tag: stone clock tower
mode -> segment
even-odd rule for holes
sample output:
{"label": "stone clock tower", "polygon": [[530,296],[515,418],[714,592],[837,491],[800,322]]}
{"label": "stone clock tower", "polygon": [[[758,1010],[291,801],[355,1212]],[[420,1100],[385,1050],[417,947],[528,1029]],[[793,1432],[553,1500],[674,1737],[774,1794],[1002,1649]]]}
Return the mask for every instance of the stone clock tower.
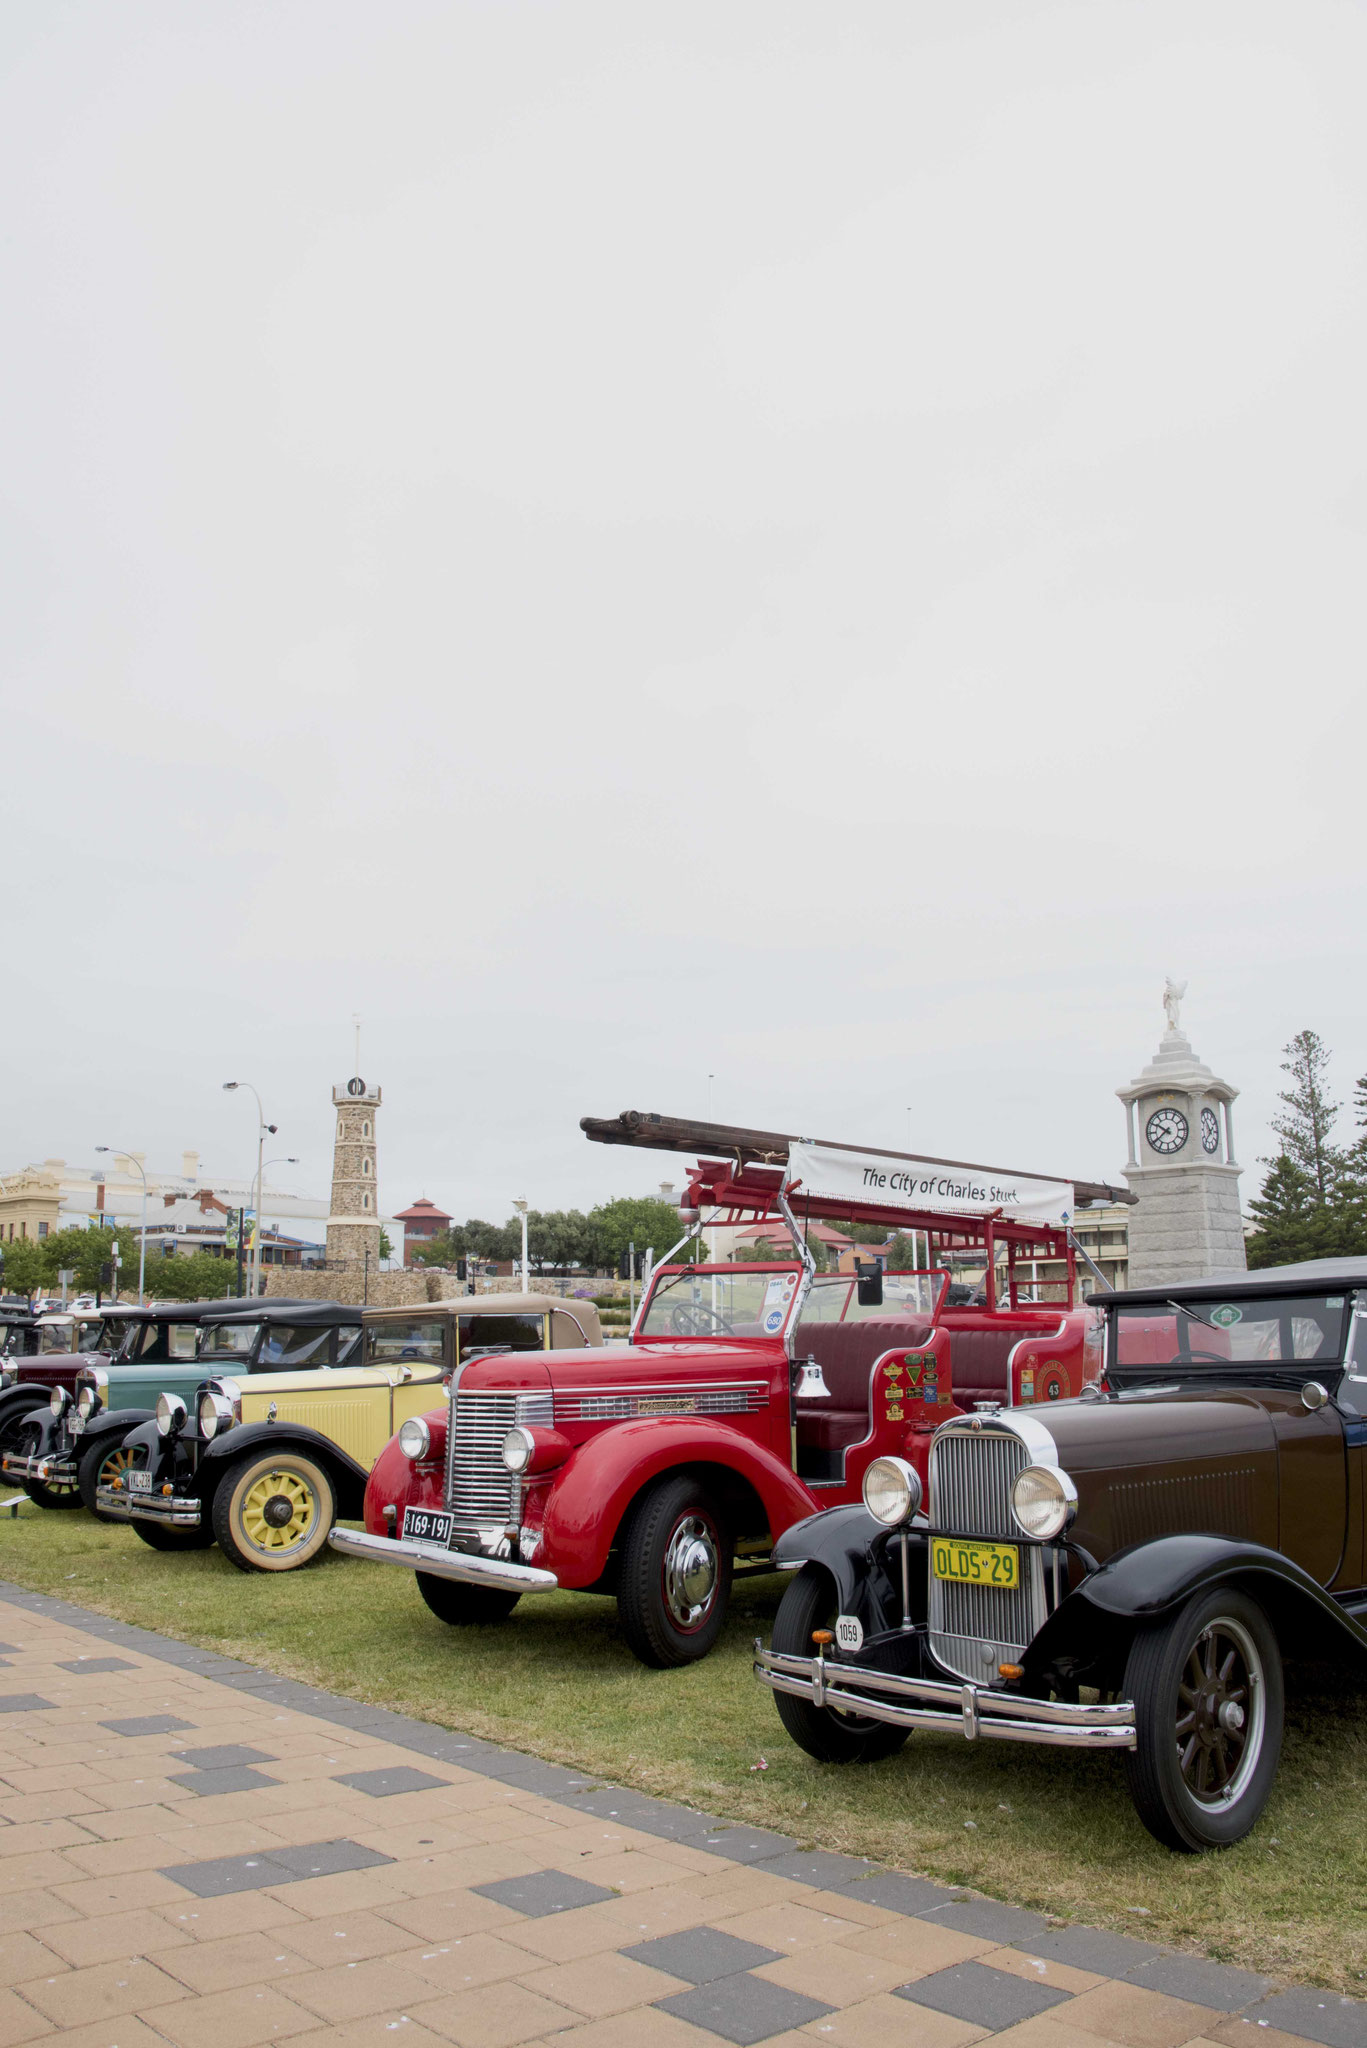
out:
{"label": "stone clock tower", "polygon": [[1182,1283],[1214,1273],[1244,1268],[1246,1263],[1230,1105],[1238,1092],[1196,1057],[1178,1021],[1186,985],[1167,980],[1164,997],[1167,1025],[1156,1056],[1130,1084],[1116,1091],[1126,1106],[1128,1149],[1125,1177],[1138,1200],[1130,1214],[1128,1278],[1131,1287]]}
{"label": "stone clock tower", "polygon": [[336,1129],[330,1211],[326,1228],[326,1254],[329,1261],[341,1261],[365,1267],[367,1251],[370,1276],[378,1275],[380,1268],[380,1232],[377,1171],[377,1114],[382,1098],[381,1090],[357,1076],[333,1089]]}

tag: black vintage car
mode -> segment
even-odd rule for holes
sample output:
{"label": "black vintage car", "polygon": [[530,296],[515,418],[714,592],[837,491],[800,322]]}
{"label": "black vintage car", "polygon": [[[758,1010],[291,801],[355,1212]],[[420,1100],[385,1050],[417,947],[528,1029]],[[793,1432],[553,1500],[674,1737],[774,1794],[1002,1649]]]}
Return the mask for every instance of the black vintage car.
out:
{"label": "black vintage car", "polygon": [[848,1762],[890,1755],[913,1729],[948,1729],[967,1738],[1119,1749],[1138,1816],[1160,1841],[1182,1852],[1229,1845],[1253,1828],[1270,1794],[1283,1734],[1283,1659],[1304,1651],[1343,1656],[1367,1647],[1367,1260],[1322,1261],[1092,1298],[1105,1315],[1105,1374],[1081,1399],[1017,1410],[986,1402],[936,1431],[924,1511],[916,1472],[898,1457],[876,1460],[864,1483],[864,1503],[809,1518],[780,1539],[774,1564],[797,1574],[779,1606],[770,1650],[757,1644],[756,1673],[773,1691],[788,1734],[821,1761]]}

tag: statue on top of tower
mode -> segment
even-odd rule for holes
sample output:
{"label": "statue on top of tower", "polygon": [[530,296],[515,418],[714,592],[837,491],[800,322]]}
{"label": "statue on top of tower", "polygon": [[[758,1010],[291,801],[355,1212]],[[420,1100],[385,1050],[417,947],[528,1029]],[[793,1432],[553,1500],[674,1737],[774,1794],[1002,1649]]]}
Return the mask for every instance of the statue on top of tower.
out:
{"label": "statue on top of tower", "polygon": [[1186,993],[1188,985],[1186,981],[1179,982],[1169,975],[1165,980],[1163,1004],[1167,1019],[1167,1030],[1178,1031],[1180,1027],[1180,1004]]}

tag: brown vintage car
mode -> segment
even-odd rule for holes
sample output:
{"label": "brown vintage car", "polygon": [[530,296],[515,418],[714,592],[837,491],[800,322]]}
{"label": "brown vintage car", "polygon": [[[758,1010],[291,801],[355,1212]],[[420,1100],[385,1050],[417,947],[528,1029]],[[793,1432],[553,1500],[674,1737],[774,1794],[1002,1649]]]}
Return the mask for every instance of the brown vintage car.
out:
{"label": "brown vintage car", "polygon": [[1283,1727],[1283,1659],[1306,1649],[1322,1657],[1367,1645],[1367,1259],[1320,1261],[1092,1299],[1105,1313],[1106,1364],[1101,1386],[1042,1411],[982,1402],[935,1433],[924,1512],[917,1473],[897,1459],[878,1459],[864,1481],[864,1503],[810,1518],[783,1536],[774,1563],[797,1574],[779,1607],[770,1650],[757,1644],[756,1674],[773,1690],[787,1732],[815,1758],[840,1763],[890,1755],[913,1729],[943,1729],[968,1737],[1119,1749],[1138,1816],[1160,1841],[1183,1852],[1230,1845],[1256,1824],[1275,1778]]}

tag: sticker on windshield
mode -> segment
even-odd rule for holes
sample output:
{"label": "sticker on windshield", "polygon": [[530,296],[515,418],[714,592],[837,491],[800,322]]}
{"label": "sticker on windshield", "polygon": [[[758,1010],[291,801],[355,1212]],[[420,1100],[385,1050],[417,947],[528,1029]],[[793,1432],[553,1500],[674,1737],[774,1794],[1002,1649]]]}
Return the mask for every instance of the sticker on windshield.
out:
{"label": "sticker on windshield", "polygon": [[761,1317],[762,1330],[766,1334],[777,1334],[782,1328],[790,1306],[795,1285],[795,1276],[791,1274],[770,1275],[766,1289]]}
{"label": "sticker on windshield", "polygon": [[1238,1323],[1242,1320],[1242,1310],[1233,1304],[1221,1306],[1213,1310],[1209,1319],[1215,1325],[1221,1327],[1228,1327]]}

